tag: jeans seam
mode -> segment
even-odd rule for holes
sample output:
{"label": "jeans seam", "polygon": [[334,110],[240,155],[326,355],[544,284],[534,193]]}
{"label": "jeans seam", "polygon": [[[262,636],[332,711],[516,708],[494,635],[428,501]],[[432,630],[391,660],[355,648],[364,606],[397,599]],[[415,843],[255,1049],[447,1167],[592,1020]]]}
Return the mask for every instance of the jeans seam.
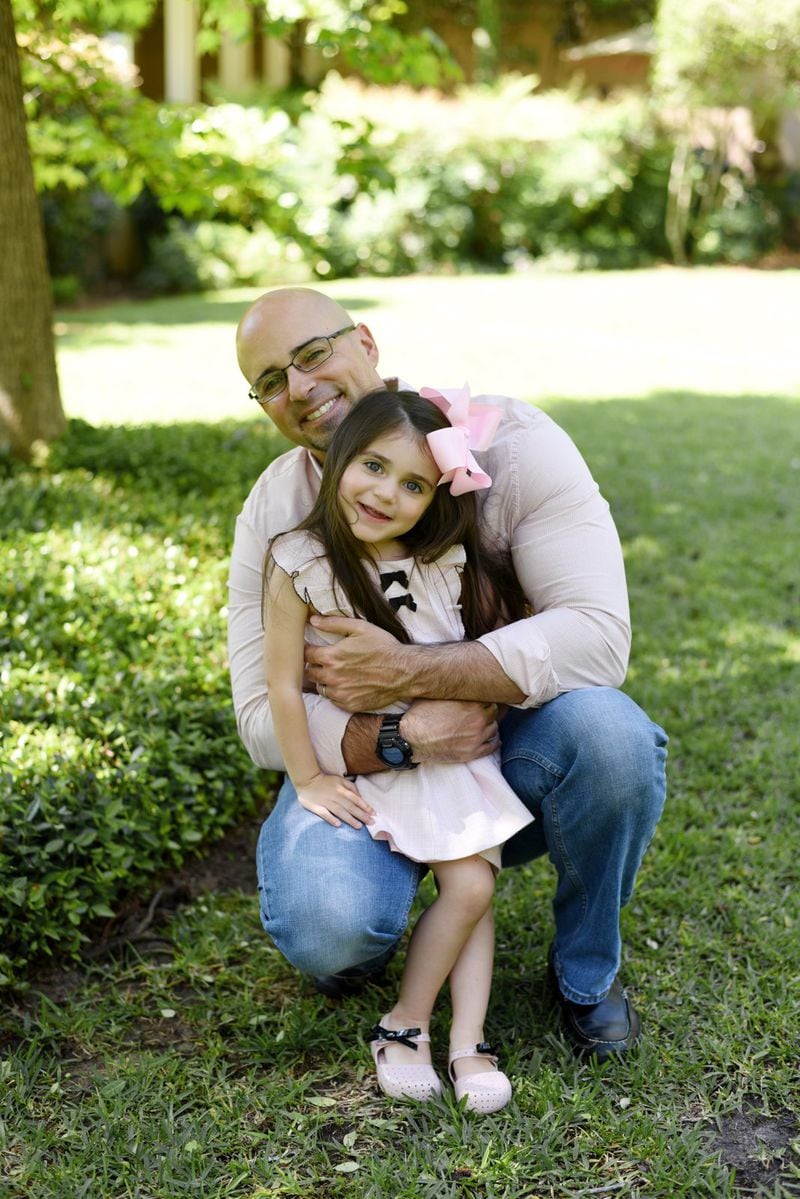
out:
{"label": "jeans seam", "polygon": [[506,766],[515,761],[522,761],[534,763],[556,777],[559,781],[563,781],[565,774],[560,767],[543,756],[533,751],[525,750],[510,751],[507,755],[503,754],[501,749],[501,764]]}
{"label": "jeans seam", "polygon": [[554,830],[554,837],[560,853],[562,862],[577,891],[580,895],[581,903],[581,916],[576,931],[581,928],[585,920],[588,907],[587,889],[580,875],[576,870],[572,861],[566,850],[560,823],[556,796],[551,792],[546,801],[550,806],[550,815]]}
{"label": "jeans seam", "polygon": [[263,869],[264,865],[260,835],[256,847],[256,869],[258,885],[257,889],[259,897],[259,907],[262,924],[266,930],[266,925],[270,918],[267,902],[266,871]]}
{"label": "jeans seam", "polygon": [[[558,849],[564,868],[580,896],[581,902],[581,917],[577,929],[581,927],[586,917],[588,906],[587,889],[581,877],[576,871],[573,863],[566,850],[558,814],[558,806],[553,787],[543,801],[542,809],[547,802],[550,806],[550,816],[553,827],[555,845]],[[527,750],[515,750],[503,759],[503,767],[514,761],[521,761],[534,763],[552,775],[561,783],[566,776],[565,772],[555,764],[540,754]]]}
{"label": "jeans seam", "polygon": [[399,927],[394,930],[395,935],[398,939],[402,936],[408,926],[409,916],[412,906],[424,874],[427,870],[427,866],[419,865],[414,881],[409,885],[407,897],[407,901],[404,906],[402,918]]}

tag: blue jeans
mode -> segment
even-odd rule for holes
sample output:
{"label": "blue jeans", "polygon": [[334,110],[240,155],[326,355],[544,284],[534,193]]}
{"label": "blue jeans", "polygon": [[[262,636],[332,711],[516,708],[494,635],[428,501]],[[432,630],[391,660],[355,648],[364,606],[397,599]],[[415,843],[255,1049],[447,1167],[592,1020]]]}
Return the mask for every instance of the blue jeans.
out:
{"label": "blue jeans", "polygon": [[[562,993],[575,1002],[594,1003],[605,997],[618,970],[620,957],[619,911],[630,898],[638,868],[661,813],[665,797],[666,734],[626,695],[612,688],[588,688],[566,693],[537,709],[511,709],[501,724],[503,773],[536,820],[505,844],[503,866],[515,866],[547,853],[556,870],[554,964]],[[386,842],[373,840],[366,829],[334,828],[300,806],[287,779],[260,835],[257,857],[262,923],[278,948],[297,969],[315,976],[350,970],[372,972],[388,960],[404,930],[420,878],[427,869],[390,850]]]}

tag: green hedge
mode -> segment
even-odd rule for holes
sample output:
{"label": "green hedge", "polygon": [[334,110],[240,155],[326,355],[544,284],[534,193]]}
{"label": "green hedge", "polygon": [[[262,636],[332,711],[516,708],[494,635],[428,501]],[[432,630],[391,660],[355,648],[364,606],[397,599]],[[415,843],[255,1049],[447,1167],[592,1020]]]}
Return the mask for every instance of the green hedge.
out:
{"label": "green hedge", "polygon": [[[535,262],[573,268],[627,268],[672,258],[665,230],[675,132],[666,130],[652,104],[645,97],[629,96],[603,102],[558,92],[535,94],[531,78],[509,77],[490,87],[465,88],[451,99],[399,89],[360,89],[330,75],[311,109],[290,120],[288,113],[224,104],[206,111],[220,153],[238,163],[247,174],[247,190],[234,188],[212,211],[201,211],[192,221],[153,212],[153,200],[133,206],[146,260],[133,283],[149,294],[264,284],[271,280],[418,273],[445,268],[521,269]],[[700,151],[692,160],[693,202],[686,216],[685,255],[700,262],[750,261],[780,240],[779,205],[791,201],[787,188],[770,198],[730,166],[721,173]],[[78,274],[75,236],[70,238],[70,254],[58,253],[65,230],[77,229],[88,200],[61,195],[45,205],[52,267],[62,289],[75,287]],[[96,253],[86,244],[84,285],[91,289]],[[90,240],[95,224],[82,220]],[[96,197],[90,212],[103,208]]]}
{"label": "green hedge", "polygon": [[197,846],[261,804],[271,777],[255,769],[237,739],[225,659],[226,578],[234,518],[250,485],[281,446],[266,424],[96,429],[73,421],[68,433],[41,467],[9,466],[0,482],[0,526],[3,530],[0,617],[0,983],[19,979],[26,960],[54,952],[76,954],[94,921],[111,917],[122,895],[145,885],[147,876],[185,860]]}

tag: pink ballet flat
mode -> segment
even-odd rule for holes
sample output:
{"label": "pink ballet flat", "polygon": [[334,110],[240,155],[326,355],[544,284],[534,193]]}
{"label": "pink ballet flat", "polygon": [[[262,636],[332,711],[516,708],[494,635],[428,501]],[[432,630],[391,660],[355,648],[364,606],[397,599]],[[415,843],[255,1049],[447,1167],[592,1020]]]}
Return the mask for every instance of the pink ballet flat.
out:
{"label": "pink ballet flat", "polygon": [[[448,1071],[454,1087],[456,1100],[466,1097],[466,1109],[485,1114],[498,1111],[507,1105],[513,1095],[510,1081],[506,1075],[497,1069],[498,1059],[491,1046],[485,1042],[481,1042],[471,1049],[456,1050],[450,1053]],[[494,1072],[481,1072],[470,1074],[457,1078],[452,1070],[453,1062],[459,1059],[485,1057],[496,1067]]]}
{"label": "pink ballet flat", "polygon": [[430,1036],[416,1029],[388,1030],[379,1023],[374,1026],[368,1038],[376,1068],[378,1084],[383,1092],[391,1098],[426,1101],[441,1094],[441,1081],[430,1064],[390,1064],[384,1061],[385,1049],[390,1043],[399,1042],[416,1051],[418,1043],[430,1042]]}

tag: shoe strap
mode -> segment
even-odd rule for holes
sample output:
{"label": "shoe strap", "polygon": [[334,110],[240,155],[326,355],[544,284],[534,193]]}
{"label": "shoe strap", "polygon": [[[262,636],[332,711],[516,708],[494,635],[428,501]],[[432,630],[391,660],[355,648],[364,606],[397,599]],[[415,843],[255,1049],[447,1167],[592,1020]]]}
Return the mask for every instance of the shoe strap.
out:
{"label": "shoe strap", "polygon": [[471,1057],[487,1057],[496,1068],[498,1064],[498,1060],[496,1047],[487,1042],[480,1042],[472,1048],[456,1050],[450,1053],[448,1058],[450,1067],[455,1060]]}
{"label": "shoe strap", "polygon": [[372,1029],[366,1040],[370,1041],[377,1041],[379,1045],[395,1042],[399,1042],[416,1051],[420,1042],[430,1042],[430,1034],[422,1033],[419,1028],[410,1028],[398,1030],[389,1030],[377,1023]]}

